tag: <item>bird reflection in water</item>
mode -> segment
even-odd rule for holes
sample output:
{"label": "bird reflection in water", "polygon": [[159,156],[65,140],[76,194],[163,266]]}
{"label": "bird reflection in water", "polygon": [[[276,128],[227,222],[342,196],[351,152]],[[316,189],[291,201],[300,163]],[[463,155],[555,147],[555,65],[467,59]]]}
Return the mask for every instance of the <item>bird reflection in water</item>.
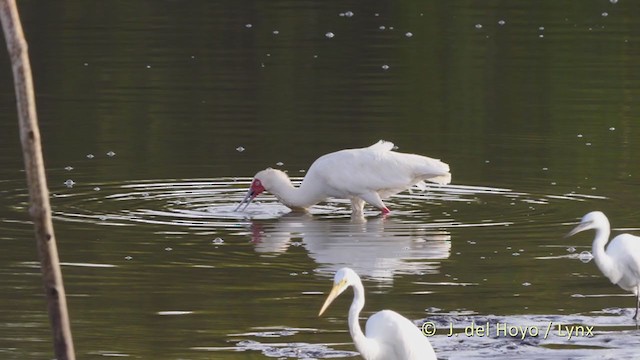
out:
{"label": "bird reflection in water", "polygon": [[314,218],[311,214],[291,212],[275,220],[252,220],[250,227],[252,239],[256,252],[274,256],[285,253],[290,246],[303,246],[311,257],[318,265],[318,272],[330,276],[342,267],[349,266],[363,276],[391,283],[396,274],[418,274],[435,273],[439,271],[440,261],[449,258],[451,251],[451,237],[449,232],[424,224],[408,224],[392,219],[375,218],[366,222],[352,221],[341,219]]}

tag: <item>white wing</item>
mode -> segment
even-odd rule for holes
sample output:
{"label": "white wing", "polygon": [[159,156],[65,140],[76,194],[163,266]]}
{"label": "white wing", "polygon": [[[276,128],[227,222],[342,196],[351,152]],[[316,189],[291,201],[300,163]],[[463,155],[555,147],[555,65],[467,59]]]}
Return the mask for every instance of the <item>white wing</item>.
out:
{"label": "white wing", "polygon": [[380,353],[378,359],[383,360],[436,360],[436,355],[429,341],[415,325],[410,320],[391,310],[383,310],[371,316],[366,323],[366,334],[367,338],[374,340],[380,345]]}
{"label": "white wing", "polygon": [[624,289],[636,293],[637,287],[640,283],[640,237],[635,236],[628,234],[621,234],[614,238],[607,247],[606,252],[611,258],[614,263],[614,269],[611,274],[606,276],[614,283]]}
{"label": "white wing", "polygon": [[368,147],[368,149],[379,151],[392,151],[395,145],[392,142],[383,140],[379,140],[378,142]]}
{"label": "white wing", "polygon": [[325,155],[316,160],[311,166],[304,180],[309,182],[314,181],[321,182],[328,196],[344,198],[368,192],[376,192],[385,197],[402,191],[421,181],[426,180],[441,183],[449,183],[451,178],[448,165],[436,159],[414,154],[399,153],[392,151],[393,143],[381,141],[367,148],[343,150]]}

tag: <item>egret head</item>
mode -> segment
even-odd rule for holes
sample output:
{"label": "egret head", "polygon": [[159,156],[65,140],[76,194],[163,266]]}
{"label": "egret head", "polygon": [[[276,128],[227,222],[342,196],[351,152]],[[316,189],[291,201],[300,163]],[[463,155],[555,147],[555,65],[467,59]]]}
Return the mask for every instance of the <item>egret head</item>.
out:
{"label": "egret head", "polygon": [[286,181],[289,181],[287,175],[283,172],[279,170],[268,168],[257,173],[254,177],[249,189],[241,203],[236,207],[235,211],[237,211],[242,205],[246,203],[244,208],[245,210],[255,197],[256,197],[266,190],[272,189],[277,183],[282,181],[282,179],[286,179]]}
{"label": "egret head", "polygon": [[345,267],[337,271],[334,277],[334,284],[332,289],[322,307],[320,311],[318,316],[321,316],[331,303],[336,298],[350,286],[354,285],[359,279],[358,275],[350,268]]}
{"label": "egret head", "polygon": [[606,217],[603,212],[597,211],[593,211],[583,216],[579,225],[569,232],[565,237],[571,236],[583,231],[588,230],[600,228],[604,224],[608,224],[608,221]]}

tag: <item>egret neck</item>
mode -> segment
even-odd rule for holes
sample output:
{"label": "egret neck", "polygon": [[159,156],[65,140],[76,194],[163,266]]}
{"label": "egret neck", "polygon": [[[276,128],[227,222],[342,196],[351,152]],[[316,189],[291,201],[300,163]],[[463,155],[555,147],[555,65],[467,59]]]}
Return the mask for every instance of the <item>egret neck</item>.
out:
{"label": "egret neck", "polygon": [[592,244],[592,254],[598,267],[602,273],[609,277],[614,266],[614,263],[609,255],[605,250],[605,246],[609,240],[610,232],[610,226],[608,222],[602,222],[599,227],[596,228],[594,240]]}
{"label": "egret neck", "polygon": [[362,283],[359,281],[354,284],[353,283],[354,299],[350,308],[348,316],[348,321],[350,333],[356,347],[364,359],[376,359],[376,357],[379,352],[379,344],[376,342],[366,337],[360,326],[359,319],[359,315],[364,306],[365,301],[364,298],[364,289]]}

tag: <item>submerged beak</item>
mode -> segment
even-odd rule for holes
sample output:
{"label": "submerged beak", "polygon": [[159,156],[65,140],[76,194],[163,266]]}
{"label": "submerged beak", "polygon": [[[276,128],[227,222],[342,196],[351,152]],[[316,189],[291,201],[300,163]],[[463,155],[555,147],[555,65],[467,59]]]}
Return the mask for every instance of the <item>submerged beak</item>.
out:
{"label": "submerged beak", "polygon": [[568,233],[564,236],[566,238],[574,235],[582,231],[589,229],[589,228],[592,224],[591,220],[587,222],[585,222],[581,223]]}
{"label": "submerged beak", "polygon": [[336,298],[341,294],[344,289],[345,285],[344,281],[334,285],[332,289],[324,303],[318,315],[320,317],[333,301]]}
{"label": "submerged beak", "polygon": [[246,204],[242,210],[243,212],[247,208],[254,198],[264,191],[266,191],[259,179],[254,179],[248,191],[242,201],[238,205],[234,211],[238,211],[242,205],[246,202]]}

